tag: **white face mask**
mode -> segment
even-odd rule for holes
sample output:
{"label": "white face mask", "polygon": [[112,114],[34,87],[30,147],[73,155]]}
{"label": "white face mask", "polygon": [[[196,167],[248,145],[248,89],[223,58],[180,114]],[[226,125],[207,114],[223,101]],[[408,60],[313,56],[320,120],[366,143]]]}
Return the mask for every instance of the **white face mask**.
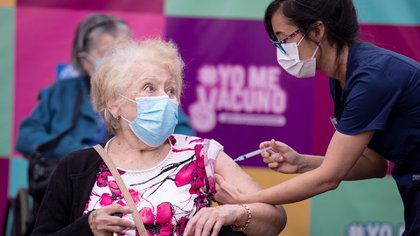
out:
{"label": "white face mask", "polygon": [[280,66],[286,71],[290,74],[298,78],[306,78],[315,76],[316,68],[316,60],[315,56],[319,47],[319,43],[314,53],[310,59],[305,60],[301,61],[299,57],[299,52],[298,47],[301,42],[305,36],[297,43],[285,43],[281,45],[285,49],[286,54],[279,49],[277,49],[277,59]]}

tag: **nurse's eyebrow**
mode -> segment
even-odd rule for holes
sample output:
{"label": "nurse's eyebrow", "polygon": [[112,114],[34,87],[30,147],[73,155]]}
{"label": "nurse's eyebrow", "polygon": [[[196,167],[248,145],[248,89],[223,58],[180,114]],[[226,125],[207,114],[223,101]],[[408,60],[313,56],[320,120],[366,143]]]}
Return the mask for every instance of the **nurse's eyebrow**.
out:
{"label": "nurse's eyebrow", "polygon": [[275,31],[275,35],[280,36],[286,36],[286,33],[281,31]]}

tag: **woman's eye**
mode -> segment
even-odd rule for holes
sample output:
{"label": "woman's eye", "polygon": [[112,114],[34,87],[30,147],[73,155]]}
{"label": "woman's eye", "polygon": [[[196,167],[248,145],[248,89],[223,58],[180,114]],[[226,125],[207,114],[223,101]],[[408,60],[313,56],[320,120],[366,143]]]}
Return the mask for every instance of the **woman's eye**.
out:
{"label": "woman's eye", "polygon": [[176,91],[175,88],[167,88],[166,91],[167,94],[170,95],[176,95]]}
{"label": "woman's eye", "polygon": [[144,90],[147,92],[153,92],[154,91],[154,87],[151,85],[146,85],[145,87],[144,85]]}

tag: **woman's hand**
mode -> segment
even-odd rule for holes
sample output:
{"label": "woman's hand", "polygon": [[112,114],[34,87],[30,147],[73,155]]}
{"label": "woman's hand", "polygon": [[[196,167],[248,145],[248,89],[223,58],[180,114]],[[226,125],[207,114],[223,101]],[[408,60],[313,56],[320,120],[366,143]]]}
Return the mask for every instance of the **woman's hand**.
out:
{"label": "woman's hand", "polygon": [[118,216],[114,216],[113,214],[118,213],[127,214],[133,212],[127,207],[123,207],[119,205],[108,205],[110,206],[105,206],[98,209],[90,213],[88,220],[92,233],[96,236],[108,235],[112,235],[114,232],[119,233],[127,228],[134,228],[135,224],[128,220],[122,219]]}
{"label": "woman's hand", "polygon": [[192,218],[188,222],[183,235],[188,236],[217,236],[220,230],[223,225],[242,225],[247,218],[247,213],[245,209],[240,205],[222,205],[214,207],[208,207],[200,209],[196,215]]}
{"label": "woman's hand", "polygon": [[261,142],[260,147],[262,149],[270,147],[272,148],[268,151],[263,151],[261,154],[265,163],[267,163],[269,168],[278,172],[290,174],[298,173],[302,172],[300,170],[303,160],[302,155],[298,153],[291,148],[287,145],[281,142],[273,140],[269,141]]}

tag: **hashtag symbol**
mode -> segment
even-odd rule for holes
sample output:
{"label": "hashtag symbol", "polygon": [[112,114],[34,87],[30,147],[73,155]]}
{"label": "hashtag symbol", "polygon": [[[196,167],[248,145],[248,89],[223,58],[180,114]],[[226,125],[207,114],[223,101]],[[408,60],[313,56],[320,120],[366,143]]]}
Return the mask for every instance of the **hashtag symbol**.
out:
{"label": "hashtag symbol", "polygon": [[215,85],[217,82],[217,72],[215,66],[207,65],[203,65],[203,66],[199,68],[197,73],[198,75],[198,80],[202,85],[211,86]]}

